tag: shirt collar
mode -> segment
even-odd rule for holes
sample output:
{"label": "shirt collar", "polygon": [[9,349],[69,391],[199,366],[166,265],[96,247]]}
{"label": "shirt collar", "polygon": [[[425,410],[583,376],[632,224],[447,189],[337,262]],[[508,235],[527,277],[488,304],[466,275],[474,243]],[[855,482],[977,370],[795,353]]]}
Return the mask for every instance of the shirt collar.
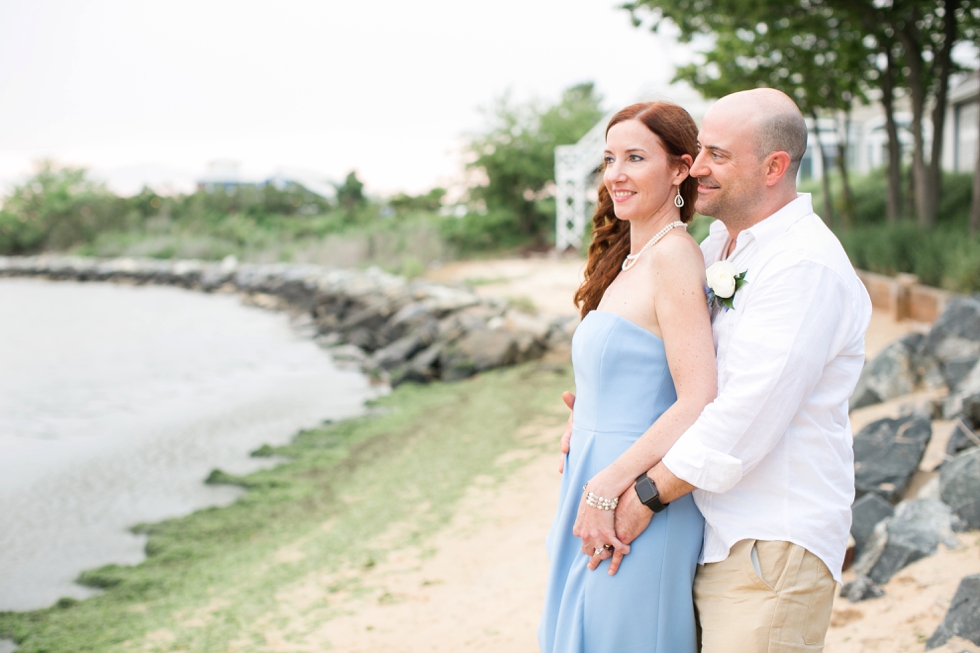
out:
{"label": "shirt collar", "polygon": [[813,213],[811,195],[807,193],[798,193],[797,198],[787,204],[773,214],[744,231],[751,234],[760,248],[765,247],[770,242],[784,233],[800,219]]}
{"label": "shirt collar", "polygon": [[[786,231],[801,218],[813,213],[811,195],[807,193],[798,193],[796,199],[788,203],[779,210],[755,225],[743,231],[740,237],[738,249],[742,250],[748,242],[754,241],[761,247],[770,242]],[[709,237],[720,244],[728,240],[729,234],[726,226],[719,220],[714,220],[709,227]],[[741,238],[745,234],[750,234],[752,238]]]}

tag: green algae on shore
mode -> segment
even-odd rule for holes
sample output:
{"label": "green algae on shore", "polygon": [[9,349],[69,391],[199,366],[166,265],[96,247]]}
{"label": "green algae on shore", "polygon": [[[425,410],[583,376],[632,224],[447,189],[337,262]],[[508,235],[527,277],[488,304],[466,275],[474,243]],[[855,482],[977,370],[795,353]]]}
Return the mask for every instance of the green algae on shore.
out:
{"label": "green algae on shore", "polygon": [[498,457],[516,446],[519,427],[543,415],[561,424],[563,409],[558,395],[573,385],[568,364],[534,363],[483,374],[465,382],[399,386],[391,395],[375,402],[370,415],[302,432],[290,444],[262,452],[288,458],[287,463],[240,478],[217,472],[212,481],[238,483],[249,490],[231,506],[201,510],[185,517],[137,527],[148,536],[146,561],[133,567],[111,565],[82,573],[79,581],[105,592],[83,601],[60,601],[50,608],[24,613],[0,613],[0,638],[11,638],[19,644],[18,653],[266,650],[259,623],[275,609],[278,593],[320,570],[341,570],[338,582],[313,599],[320,611],[326,606],[342,612],[343,604],[331,605],[331,594],[358,592],[357,571],[383,560],[393,545],[383,546],[377,537],[399,523],[400,542],[415,546],[447,522],[457,501],[477,476],[503,479],[516,463],[498,465]]}

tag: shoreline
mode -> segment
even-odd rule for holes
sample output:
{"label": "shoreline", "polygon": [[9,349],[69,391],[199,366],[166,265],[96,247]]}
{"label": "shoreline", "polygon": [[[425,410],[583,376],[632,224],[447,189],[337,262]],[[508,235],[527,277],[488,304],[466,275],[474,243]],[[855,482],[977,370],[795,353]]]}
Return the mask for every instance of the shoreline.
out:
{"label": "shoreline", "polygon": [[129,533],[132,525],[190,513],[200,508],[231,503],[242,491],[236,487],[202,484],[214,468],[240,474],[272,465],[273,459],[248,456],[262,444],[285,445],[302,429],[365,412],[364,402],[387,391],[356,370],[339,368],[322,349],[292,328],[287,315],[243,305],[236,296],[202,294],[165,286],[139,287],[20,278],[0,280],[0,302],[6,310],[0,321],[0,450],[0,500],[5,526],[0,532],[0,610],[26,610],[47,607],[64,595],[81,599],[92,593],[72,582],[81,571],[110,563],[134,564],[144,557],[145,537]]}
{"label": "shoreline", "polygon": [[455,381],[486,370],[541,358],[548,350],[565,345],[570,340],[569,320],[562,318],[547,319],[500,297],[482,297],[465,287],[443,285],[422,279],[410,280],[372,268],[362,271],[308,265],[240,263],[231,256],[218,264],[192,260],[165,261],[152,259],[98,259],[69,256],[43,255],[30,257],[0,257],[0,277],[22,277],[85,282],[95,281],[142,285],[168,285],[209,293],[239,293],[245,303],[269,309],[286,311],[297,318],[297,326],[309,332],[317,344],[329,349],[335,359],[357,365],[368,375],[395,386],[405,382],[425,383],[435,380]]}
{"label": "shoreline", "polygon": [[[427,553],[426,543],[457,514],[456,505],[475,487],[494,488],[553,443],[520,435],[526,423],[544,424],[548,432],[559,432],[564,417],[554,398],[570,381],[567,363],[543,361],[488,372],[455,384],[405,385],[373,403],[372,414],[301,432],[292,443],[269,451],[288,460],[280,465],[242,477],[226,476],[220,480],[245,487],[246,493],[231,506],[201,510],[188,516],[138,527],[148,536],[146,561],[131,567],[111,565],[82,573],[79,580],[104,592],[82,601],[63,599],[50,608],[30,612],[0,613],[0,637],[19,641],[19,651],[250,650],[238,625],[245,618],[249,641],[264,649],[284,651],[269,640],[284,605],[300,611],[286,621],[304,624],[308,612],[328,621],[346,611],[348,601],[371,596],[375,590],[365,575],[382,568],[407,545]],[[383,592],[376,599],[381,605],[395,600]],[[532,453],[515,456],[512,451],[523,448]]]}

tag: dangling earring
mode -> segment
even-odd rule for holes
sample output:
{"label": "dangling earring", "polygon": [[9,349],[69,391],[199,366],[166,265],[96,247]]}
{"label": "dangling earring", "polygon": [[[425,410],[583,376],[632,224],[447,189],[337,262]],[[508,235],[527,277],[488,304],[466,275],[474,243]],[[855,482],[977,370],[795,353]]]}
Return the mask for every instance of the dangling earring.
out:
{"label": "dangling earring", "polygon": [[682,208],[685,203],[684,199],[680,193],[680,188],[678,185],[677,189],[677,193],[674,199],[674,203],[677,208]]}

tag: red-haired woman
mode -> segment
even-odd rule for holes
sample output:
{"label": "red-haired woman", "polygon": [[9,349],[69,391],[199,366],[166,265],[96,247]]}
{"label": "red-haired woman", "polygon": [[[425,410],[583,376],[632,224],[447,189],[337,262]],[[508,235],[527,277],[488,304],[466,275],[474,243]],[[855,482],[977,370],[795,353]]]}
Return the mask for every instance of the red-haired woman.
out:
{"label": "red-haired woman", "polygon": [[[545,608],[538,639],[544,653],[602,652],[695,653],[695,622],[692,585],[703,536],[704,521],[690,495],[662,507],[646,474],[716,396],[716,368],[709,313],[704,292],[705,270],[701,249],[685,228],[693,216],[698,182],[688,174],[697,152],[697,127],[687,111],[668,102],[635,104],[614,115],[607,128],[602,181],[584,282],[575,295],[583,317],[571,345],[576,387],[574,426],[564,468],[558,511],[547,542],[551,564]],[[627,543],[617,537],[616,506],[628,502],[643,502],[652,520],[639,536]]]}

